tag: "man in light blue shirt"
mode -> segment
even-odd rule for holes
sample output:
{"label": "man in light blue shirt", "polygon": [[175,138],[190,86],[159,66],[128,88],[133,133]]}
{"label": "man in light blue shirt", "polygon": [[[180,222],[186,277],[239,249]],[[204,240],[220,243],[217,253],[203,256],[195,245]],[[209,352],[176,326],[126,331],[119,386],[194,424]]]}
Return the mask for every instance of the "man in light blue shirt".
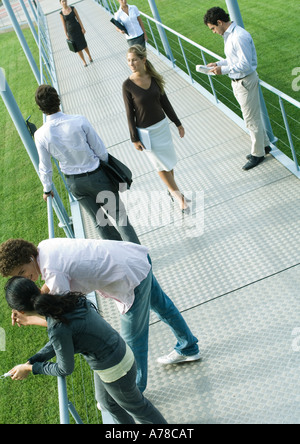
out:
{"label": "man in light blue shirt", "polygon": [[[35,100],[40,109],[46,116],[46,121],[43,126],[36,131],[34,136],[39,158],[39,168],[40,178],[44,188],[43,197],[45,201],[52,192],[52,169],[51,156],[59,161],[60,167],[66,178],[67,185],[72,193],[95,222],[95,226],[102,239],[117,240],[122,240],[135,243],[140,243],[136,234],[128,219],[124,205],[119,197],[119,191],[103,169],[101,164],[108,162],[108,153],[103,142],[85,116],[64,114],[60,110],[60,99],[55,88],[49,85],[39,85],[35,95]],[[102,207],[104,203],[106,209],[116,222],[117,230],[111,223]],[[99,192],[105,192],[105,202],[100,202]]]}
{"label": "man in light blue shirt", "polygon": [[207,65],[212,67],[212,72],[217,75],[227,75],[231,78],[233,91],[236,98],[240,105],[246,126],[250,133],[252,144],[251,154],[247,156],[248,162],[244,165],[243,169],[248,170],[256,166],[264,160],[264,155],[270,153],[269,140],[265,130],[261,114],[260,100],[259,95],[259,79],[256,71],[257,65],[257,57],[254,43],[250,34],[243,28],[230,21],[229,15],[222,9],[218,7],[213,7],[207,11],[204,17],[204,23],[216,34],[222,35],[224,39],[224,51],[227,58],[215,63],[211,63]]}

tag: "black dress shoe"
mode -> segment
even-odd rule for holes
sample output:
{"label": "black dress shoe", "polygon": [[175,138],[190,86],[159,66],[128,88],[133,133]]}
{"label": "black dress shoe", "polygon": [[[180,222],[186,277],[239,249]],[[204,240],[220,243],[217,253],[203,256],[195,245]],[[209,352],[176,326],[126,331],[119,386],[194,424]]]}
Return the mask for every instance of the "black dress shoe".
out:
{"label": "black dress shoe", "polygon": [[243,167],[244,170],[248,170],[252,168],[257,166],[258,165],[264,160],[264,156],[259,157],[250,155],[252,156],[251,157],[248,161]]}
{"label": "black dress shoe", "polygon": [[[266,155],[270,153],[272,150],[273,149],[269,146],[266,146],[265,149],[265,153]],[[249,160],[252,156],[251,154],[250,154],[245,157]]]}

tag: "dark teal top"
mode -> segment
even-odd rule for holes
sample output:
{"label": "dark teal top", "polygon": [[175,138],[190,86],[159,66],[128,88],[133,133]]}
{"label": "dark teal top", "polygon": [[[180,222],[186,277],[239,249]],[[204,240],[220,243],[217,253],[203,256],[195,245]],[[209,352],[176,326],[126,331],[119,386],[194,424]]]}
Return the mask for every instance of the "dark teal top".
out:
{"label": "dark teal top", "polygon": [[[79,353],[82,354],[92,370],[104,370],[112,367],[118,364],[124,358],[126,350],[126,344],[117,331],[112,328],[101,316],[91,302],[84,298],[79,300],[75,310],[65,315],[65,317],[69,322],[66,324],[58,321],[52,318],[47,318],[49,342],[39,352],[29,359],[29,363],[33,365],[32,370],[33,374],[42,374],[56,376],[66,376],[72,373],[74,369],[74,355]],[[51,359],[56,356],[56,363],[48,362]]]}

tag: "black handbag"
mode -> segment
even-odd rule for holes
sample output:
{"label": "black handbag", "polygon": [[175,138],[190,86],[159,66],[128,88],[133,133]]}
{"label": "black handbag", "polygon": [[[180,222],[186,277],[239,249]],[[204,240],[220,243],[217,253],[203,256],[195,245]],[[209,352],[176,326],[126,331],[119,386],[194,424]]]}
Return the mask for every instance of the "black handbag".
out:
{"label": "black handbag", "polygon": [[71,40],[67,39],[66,42],[67,40],[67,44],[70,50],[70,51],[75,52],[77,52],[77,50],[75,42],[74,42]]}
{"label": "black handbag", "polygon": [[109,21],[112,23],[119,29],[122,31],[124,31],[128,36],[128,33],[126,27],[121,23],[113,18]]}
{"label": "black handbag", "polygon": [[[121,192],[131,188],[132,180],[132,173],[130,169],[124,164],[119,160],[110,154],[108,154],[108,163],[101,162],[101,166],[104,170],[108,176],[115,185]],[[127,186],[119,188],[119,184],[124,184]]]}

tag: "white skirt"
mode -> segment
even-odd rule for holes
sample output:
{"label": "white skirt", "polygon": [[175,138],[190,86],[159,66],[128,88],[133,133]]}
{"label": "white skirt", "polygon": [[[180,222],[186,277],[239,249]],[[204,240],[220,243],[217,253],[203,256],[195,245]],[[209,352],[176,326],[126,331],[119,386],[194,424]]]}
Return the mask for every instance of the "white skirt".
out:
{"label": "white skirt", "polygon": [[144,152],[147,156],[158,172],[159,171],[171,171],[177,163],[177,158],[174,146],[173,144],[171,132],[169,126],[168,119],[166,118],[161,121],[151,126],[146,128],[149,133],[151,144],[151,151],[145,149]]}

